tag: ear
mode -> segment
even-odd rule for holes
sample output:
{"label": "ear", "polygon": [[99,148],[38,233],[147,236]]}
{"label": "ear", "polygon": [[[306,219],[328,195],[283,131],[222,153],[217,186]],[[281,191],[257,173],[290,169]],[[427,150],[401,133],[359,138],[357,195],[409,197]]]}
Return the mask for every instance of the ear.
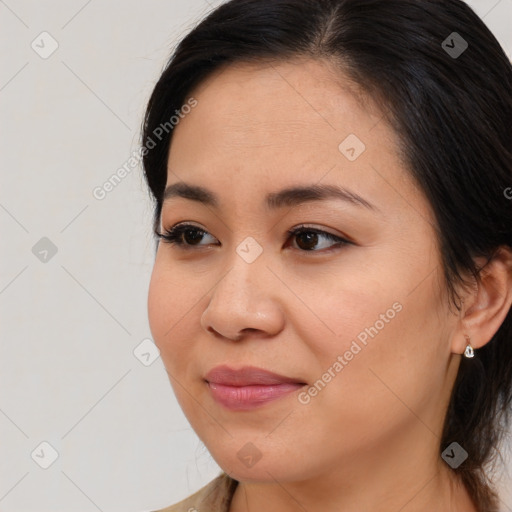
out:
{"label": "ear", "polygon": [[[457,329],[452,341],[452,351],[459,354],[463,353],[468,342],[465,336],[469,336],[471,346],[475,349],[480,348],[489,342],[502,324],[510,310],[512,302],[512,249],[506,246],[500,246],[494,257],[481,271],[481,283],[473,282],[472,292],[468,292],[464,295],[460,318]],[[486,258],[477,258],[477,262],[480,266],[485,264]]]}

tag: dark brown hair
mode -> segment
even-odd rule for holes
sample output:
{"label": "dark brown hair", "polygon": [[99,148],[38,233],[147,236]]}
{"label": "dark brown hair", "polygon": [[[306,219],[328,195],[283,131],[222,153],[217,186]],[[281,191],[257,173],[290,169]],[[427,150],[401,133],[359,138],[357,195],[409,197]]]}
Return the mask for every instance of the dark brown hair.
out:
{"label": "dark brown hair", "polygon": [[[469,284],[468,275],[478,281],[481,273],[473,258],[483,256],[489,261],[501,245],[512,247],[512,202],[505,192],[512,184],[512,66],[497,40],[476,14],[461,0],[231,0],[216,9],[196,26],[177,46],[155,87],[148,105],[143,127],[142,144],[146,149],[143,160],[146,179],[155,202],[154,230],[158,227],[167,175],[166,167],[173,129],[159,130],[185,103],[190,92],[220,66],[241,61],[286,60],[297,56],[331,60],[337,63],[341,72],[357,83],[361,89],[379,100],[401,142],[400,150],[409,170],[433,208],[445,279],[452,303],[458,310],[456,284]],[[462,358],[448,409],[439,450],[443,451],[454,440],[470,455],[455,471],[461,478],[479,511],[498,511],[498,497],[485,467],[496,457],[501,439],[509,424],[512,395],[512,315],[511,311],[491,340],[478,351],[473,359]],[[155,146],[155,131],[160,135]]]}

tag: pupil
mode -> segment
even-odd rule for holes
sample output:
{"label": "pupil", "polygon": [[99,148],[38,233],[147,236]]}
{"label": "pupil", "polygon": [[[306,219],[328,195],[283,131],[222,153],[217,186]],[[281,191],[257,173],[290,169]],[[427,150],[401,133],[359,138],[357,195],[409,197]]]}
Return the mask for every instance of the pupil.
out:
{"label": "pupil", "polygon": [[310,249],[314,248],[318,241],[318,236],[316,233],[308,232],[304,232],[299,235],[298,236],[298,241],[301,240],[306,240],[306,247],[301,247],[301,244],[298,243],[299,247],[303,249]]}
{"label": "pupil", "polygon": [[200,241],[202,236],[202,234],[200,231],[192,229],[186,229],[183,234],[187,244],[194,245],[195,245],[195,241]]}

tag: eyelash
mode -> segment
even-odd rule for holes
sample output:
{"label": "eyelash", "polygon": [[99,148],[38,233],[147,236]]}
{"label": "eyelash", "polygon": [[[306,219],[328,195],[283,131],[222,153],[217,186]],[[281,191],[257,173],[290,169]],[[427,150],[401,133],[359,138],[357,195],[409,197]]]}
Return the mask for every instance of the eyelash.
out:
{"label": "eyelash", "polygon": [[[209,234],[208,232],[192,224],[178,224],[166,231],[165,229],[163,233],[155,232],[156,236],[161,239],[164,243],[174,245],[183,250],[197,250],[196,248],[206,247],[203,245],[193,245],[184,243],[181,238],[185,231],[190,230],[194,230],[198,233],[205,234]],[[314,228],[301,225],[296,228],[287,231],[287,238],[297,236],[303,233],[313,233],[324,237],[337,244],[326,249],[318,250],[306,250],[298,248],[299,252],[312,252],[316,253],[321,252],[326,253],[340,247],[352,244],[350,241],[330,233]]]}

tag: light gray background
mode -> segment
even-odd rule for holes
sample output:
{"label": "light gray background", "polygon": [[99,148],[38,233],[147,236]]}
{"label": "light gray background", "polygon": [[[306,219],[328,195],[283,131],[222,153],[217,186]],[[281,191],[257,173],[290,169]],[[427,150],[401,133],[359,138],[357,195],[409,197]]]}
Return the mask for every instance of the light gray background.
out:
{"label": "light gray background", "polygon": [[[127,162],[137,146],[144,105],[173,45],[220,1],[192,0],[157,1],[55,0],[0,0],[0,34],[3,64],[0,79],[0,107],[2,115],[0,209],[2,260],[0,271],[1,345],[0,368],[0,512],[95,512],[138,512],[166,506],[187,496],[212,479],[220,471],[190,427],[174,397],[160,358],[147,367],[132,352],[145,339],[150,338],[146,302],[154,248],[151,230],[151,206],[139,165],[101,201],[91,193]],[[510,58],[512,46],[512,0],[477,0],[470,3],[498,37]],[[45,236],[57,247],[57,254],[32,253],[33,246]],[[503,510],[512,510],[511,475],[503,478]],[[52,42],[45,30],[59,44],[55,53],[44,59],[31,47],[33,40],[40,53],[49,52]],[[59,457],[45,470],[39,464],[51,463],[51,451],[41,442],[51,443]]]}

